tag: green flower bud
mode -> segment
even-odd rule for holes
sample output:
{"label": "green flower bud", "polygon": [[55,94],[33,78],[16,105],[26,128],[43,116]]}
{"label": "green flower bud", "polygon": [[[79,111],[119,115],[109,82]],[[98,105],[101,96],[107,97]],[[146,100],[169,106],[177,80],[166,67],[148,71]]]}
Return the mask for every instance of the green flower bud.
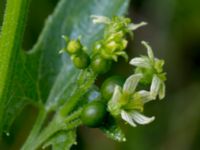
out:
{"label": "green flower bud", "polygon": [[69,42],[66,49],[68,53],[73,54],[77,53],[81,50],[82,46],[79,40],[73,40],[69,41]]}
{"label": "green flower bud", "polygon": [[95,56],[97,57],[94,57],[91,63],[91,67],[94,72],[98,74],[104,74],[105,73],[110,69],[112,62],[111,60],[104,59],[104,58],[100,56]]}
{"label": "green flower bud", "polygon": [[94,101],[90,103],[85,106],[83,110],[81,115],[81,119],[84,125],[88,126],[89,127],[99,127],[103,122],[106,117],[107,113],[106,109],[106,105],[103,103],[99,101]]}
{"label": "green flower bud", "polygon": [[88,55],[88,54],[85,53],[85,52],[81,52],[77,54],[72,56],[72,60],[75,66],[80,69],[84,69],[88,67],[90,63],[90,59]]}
{"label": "green flower bud", "polygon": [[110,77],[104,81],[101,87],[101,92],[104,99],[109,100],[112,96],[116,85],[123,86],[123,84],[125,80],[123,77],[119,76],[114,76]]}

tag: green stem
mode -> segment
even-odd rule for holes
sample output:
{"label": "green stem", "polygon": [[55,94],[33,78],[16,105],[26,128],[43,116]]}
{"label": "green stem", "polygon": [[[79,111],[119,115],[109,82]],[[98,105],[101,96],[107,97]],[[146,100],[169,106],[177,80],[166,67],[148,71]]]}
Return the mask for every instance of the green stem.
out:
{"label": "green stem", "polygon": [[[35,126],[26,142],[22,148],[22,150],[34,150],[38,148],[47,140],[53,135],[57,132],[61,130],[70,130],[74,128],[75,128],[81,124],[81,120],[77,118],[79,118],[81,114],[82,110],[82,108],[81,108],[74,112],[74,113],[69,114],[71,111],[72,111],[79,101],[81,97],[95,81],[96,75],[90,72],[84,71],[82,73],[81,71],[79,78],[77,82],[80,86],[78,89],[68,101],[64,105],[58,113],[56,113],[53,119],[48,125],[47,127],[43,129],[41,133],[38,133],[44,120],[42,113],[41,112],[41,117],[39,114],[38,120],[39,121],[35,123]],[[66,119],[66,117],[68,113],[68,117]]]}
{"label": "green stem", "polygon": [[27,150],[29,146],[30,147],[31,147],[35,140],[35,139],[37,136],[46,118],[47,114],[44,108],[41,108],[39,114],[32,130],[31,131],[31,132],[25,142],[22,148],[20,149],[25,150]]}
{"label": "green stem", "polygon": [[24,147],[20,150],[36,150],[38,148],[46,141],[52,136],[56,133],[61,130],[65,130],[66,131],[71,130],[77,127],[82,123],[80,119],[79,119],[81,112],[81,110],[78,110],[78,111],[74,113],[67,118],[65,119],[60,116],[56,115],[54,118],[46,128],[44,128],[42,132],[36,137],[35,135],[34,140],[30,145],[26,146],[28,147]]}
{"label": "green stem", "polygon": [[65,129],[65,131],[68,131],[73,129],[76,128],[82,124],[82,121],[80,119],[76,119],[78,120],[75,120],[68,124],[68,125]]}
{"label": "green stem", "polygon": [[94,82],[96,78],[96,74],[94,74],[90,72],[89,74],[89,76],[87,71],[81,73],[77,82],[82,82],[83,78],[87,78],[88,79],[84,82],[86,83],[81,83],[79,84],[80,86],[70,98],[63,106],[60,110],[59,112],[62,117],[63,115],[63,117],[68,115],[74,108],[78,103],[81,98],[87,91],[92,85]]}
{"label": "green stem", "polygon": [[[58,124],[60,123],[56,122],[56,120],[52,120],[54,121],[51,121],[49,125],[45,128],[43,130],[37,137],[36,139],[35,137],[35,141],[32,145],[32,146],[26,148],[28,148],[27,150],[35,150],[41,146],[46,140],[50,138],[50,137],[61,129],[64,128],[62,123]],[[23,149],[25,150],[27,149]]]}
{"label": "green stem", "polygon": [[70,122],[71,121],[76,119],[77,117],[78,119],[81,114],[83,109],[81,107],[80,109],[76,111],[67,117],[64,121],[66,123]]}
{"label": "green stem", "polygon": [[63,130],[68,131],[73,129],[79,126],[80,124],[81,126],[82,121],[81,123],[80,119],[78,119],[74,121],[66,125],[66,123],[64,126],[60,125],[57,124],[57,127],[55,127],[55,124],[52,124],[45,129],[44,132],[41,133],[36,140],[36,143],[35,141],[34,146],[31,147],[33,148],[28,150],[34,150],[38,148],[46,141],[56,133],[59,131]]}
{"label": "green stem", "polygon": [[6,8],[4,18],[1,35],[0,36],[0,134],[2,133],[4,113],[5,107],[5,100],[6,102],[9,87],[11,84],[11,80],[14,70],[14,66],[16,63],[18,53],[19,54],[22,37],[24,30],[25,22],[28,9],[29,0],[7,0]]}

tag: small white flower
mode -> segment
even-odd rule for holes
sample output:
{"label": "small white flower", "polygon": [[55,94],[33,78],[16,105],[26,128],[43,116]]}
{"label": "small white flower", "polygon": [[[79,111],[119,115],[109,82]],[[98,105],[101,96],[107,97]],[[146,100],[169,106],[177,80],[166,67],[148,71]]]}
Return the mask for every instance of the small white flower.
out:
{"label": "small white flower", "polygon": [[147,73],[149,76],[149,72],[153,75],[151,75],[152,77],[150,91],[151,95],[155,100],[158,95],[159,97],[159,99],[163,99],[165,96],[165,85],[164,81],[166,80],[165,73],[163,73],[163,69],[164,61],[154,57],[154,55],[152,49],[148,44],[148,43],[144,41],[140,42],[147,48],[147,51],[148,57],[146,56],[137,57],[132,59],[130,62],[131,65],[135,66],[140,69],[141,68],[143,69],[141,73],[143,73],[144,75],[144,81],[145,79],[145,73]]}
{"label": "small white flower", "polygon": [[139,91],[136,92],[136,88],[139,82],[142,77],[142,74],[134,74],[127,78],[122,89],[120,86],[116,86],[112,97],[108,104],[108,109],[114,117],[120,115],[122,118],[124,120],[131,125],[131,126],[136,127],[136,123],[139,124],[146,124],[151,122],[156,118],[154,117],[149,118],[141,114],[140,112],[143,111],[143,105],[148,102],[155,99],[152,97],[151,93],[147,91],[143,90]]}
{"label": "small white flower", "polygon": [[155,68],[155,63],[156,59],[158,61],[159,59],[154,58],[154,56],[153,52],[151,48],[148,44],[148,43],[144,41],[140,42],[147,48],[147,51],[148,57],[144,56],[142,57],[138,57],[131,59],[130,64],[135,66],[138,67],[151,69],[149,68]]}

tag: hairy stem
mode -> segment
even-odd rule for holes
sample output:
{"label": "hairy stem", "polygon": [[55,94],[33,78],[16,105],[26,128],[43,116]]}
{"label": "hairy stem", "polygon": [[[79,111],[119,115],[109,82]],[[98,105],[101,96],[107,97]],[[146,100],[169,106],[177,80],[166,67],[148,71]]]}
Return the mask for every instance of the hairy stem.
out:
{"label": "hairy stem", "polygon": [[42,122],[43,124],[45,117],[44,119],[41,111],[41,117],[39,114],[37,122],[35,124],[34,128],[33,128],[29,137],[25,143],[22,148],[22,150],[34,150],[38,148],[47,140],[56,133],[61,130],[70,130],[75,128],[81,124],[81,120],[79,118],[81,114],[82,110],[82,108],[79,109],[71,113],[76,106],[82,96],[84,95],[94,82],[96,78],[96,75],[91,72],[85,71],[81,72],[79,78],[78,76],[77,84],[79,87],[73,94],[72,96],[64,105],[55,115],[53,119],[45,128],[41,130]]}
{"label": "hairy stem", "polygon": [[[89,76],[87,71],[86,71],[81,73],[77,82],[80,82],[80,87],[78,88],[77,89],[73,95],[63,106],[60,110],[60,112],[59,112],[61,116],[65,116],[69,114],[74,108],[78,103],[80,99],[87,91],[92,85],[94,82],[96,78],[96,74],[90,73],[89,72]],[[87,78],[85,82],[86,83],[81,83],[84,79],[82,78]]]}
{"label": "hairy stem", "polygon": [[47,127],[44,128],[41,132],[37,134],[37,136],[34,134],[33,133],[29,139],[32,141],[27,141],[28,144],[25,143],[21,150],[36,150],[38,148],[46,141],[52,136],[59,131],[64,130],[66,131],[71,130],[77,127],[82,123],[79,118],[81,113],[81,109],[73,113],[68,117],[66,119],[61,116],[57,115],[55,115],[54,119],[49,123]]}
{"label": "hairy stem", "polygon": [[4,18],[1,35],[0,36],[0,134],[2,134],[3,128],[3,122],[5,106],[5,102],[7,98],[8,90],[11,83],[11,79],[13,75],[14,70],[14,66],[16,62],[17,58],[18,53],[19,54],[21,42],[25,24],[25,18],[27,14],[28,8],[29,0],[7,0],[6,8]]}

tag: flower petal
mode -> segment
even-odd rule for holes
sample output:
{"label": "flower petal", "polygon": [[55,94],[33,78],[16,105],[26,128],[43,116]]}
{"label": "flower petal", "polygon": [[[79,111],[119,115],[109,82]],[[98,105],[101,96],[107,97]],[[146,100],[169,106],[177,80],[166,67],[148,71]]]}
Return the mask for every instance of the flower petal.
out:
{"label": "flower petal", "polygon": [[152,62],[154,62],[154,55],[152,49],[148,44],[148,43],[144,41],[140,42],[147,48],[147,52],[149,57]]}
{"label": "flower petal", "polygon": [[118,103],[122,94],[121,91],[121,87],[117,85],[116,84],[114,91],[114,92],[110,101],[115,102],[113,103]]}
{"label": "flower petal", "polygon": [[150,92],[145,90],[141,90],[141,91],[136,92],[140,95],[142,101],[144,104],[150,101],[154,100],[154,96],[153,98]]}
{"label": "flower petal", "polygon": [[148,124],[155,120],[155,119],[154,115],[153,117],[147,117],[140,113],[136,111],[132,111],[131,114],[131,116],[134,120],[136,122],[139,124],[145,125],[143,124]]}
{"label": "flower petal", "polygon": [[110,19],[108,17],[95,15],[91,15],[91,18],[94,20],[92,20],[94,24],[99,23],[103,23],[107,24],[110,23]]}
{"label": "flower petal", "polygon": [[159,93],[159,98],[160,100],[164,98],[165,96],[165,89],[166,91],[165,83],[163,82],[161,82]]}
{"label": "flower petal", "polygon": [[136,127],[136,125],[133,120],[130,114],[127,112],[123,110],[121,112],[121,116],[123,120],[124,120],[131,125],[131,126]]}
{"label": "flower petal", "polygon": [[114,92],[111,99],[109,100],[108,105],[108,111],[114,116],[115,116],[119,115],[121,110],[119,109],[121,109],[120,106],[121,108],[120,100],[122,96],[121,89],[121,87],[117,85],[116,84],[114,91]]}
{"label": "flower petal", "polygon": [[146,68],[150,69],[151,68],[151,64],[150,64],[149,60],[144,57],[136,57],[132,59],[131,60],[129,63],[134,66],[139,67]]}
{"label": "flower petal", "polygon": [[128,25],[128,29],[133,31],[137,29],[142,26],[147,25],[147,22],[142,22],[137,24],[131,23]]}
{"label": "flower petal", "polygon": [[138,83],[142,77],[142,74],[134,74],[130,76],[129,76],[127,80],[126,78],[126,80],[123,87],[123,92],[128,95],[129,95],[133,94],[138,84]]}
{"label": "flower petal", "polygon": [[160,78],[156,75],[154,75],[152,81],[150,89],[151,96],[154,98],[156,98],[160,89],[161,82]]}

